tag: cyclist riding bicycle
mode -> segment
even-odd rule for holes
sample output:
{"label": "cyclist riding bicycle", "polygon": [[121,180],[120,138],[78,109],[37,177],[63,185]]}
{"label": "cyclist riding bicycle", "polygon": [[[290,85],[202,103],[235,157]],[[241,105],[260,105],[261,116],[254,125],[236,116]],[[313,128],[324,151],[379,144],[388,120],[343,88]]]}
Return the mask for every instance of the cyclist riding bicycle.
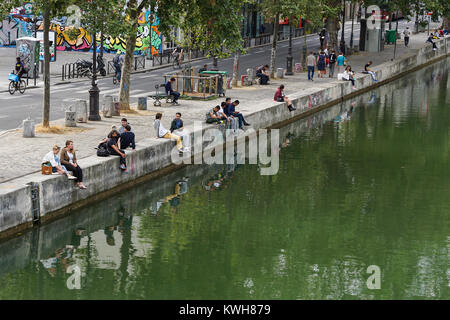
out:
{"label": "cyclist riding bicycle", "polygon": [[115,68],[116,76],[117,74],[117,78],[120,82],[121,76],[121,71],[124,59],[123,55],[121,55],[120,51],[117,51],[117,53],[115,57],[113,59],[113,64]]}
{"label": "cyclist riding bicycle", "polygon": [[173,55],[177,60],[179,65],[180,65],[182,61],[183,53],[184,49],[180,47],[177,46],[173,51],[172,53]]}
{"label": "cyclist riding bicycle", "polygon": [[21,80],[21,76],[26,72],[23,64],[19,56],[18,58],[17,56],[16,60],[15,69],[17,77],[18,76],[19,80],[18,82],[22,81]]}

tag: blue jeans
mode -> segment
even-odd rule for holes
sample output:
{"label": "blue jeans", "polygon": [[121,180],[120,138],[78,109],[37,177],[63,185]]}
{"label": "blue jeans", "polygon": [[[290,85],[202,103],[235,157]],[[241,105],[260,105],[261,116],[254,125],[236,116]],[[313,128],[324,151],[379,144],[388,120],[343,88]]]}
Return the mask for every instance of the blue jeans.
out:
{"label": "blue jeans", "polygon": [[242,114],[240,113],[233,113],[232,115],[235,117],[237,117],[239,121],[239,128],[242,129],[243,124],[247,123],[246,122]]}
{"label": "blue jeans", "polygon": [[177,102],[180,96],[180,93],[176,91],[172,91],[171,95],[173,96],[173,102]]}
{"label": "blue jeans", "polygon": [[116,66],[115,69],[115,71],[117,75],[117,78],[120,82],[121,76],[121,68],[120,66]]}
{"label": "blue jeans", "polygon": [[314,66],[308,66],[308,80],[312,80],[314,75]]}

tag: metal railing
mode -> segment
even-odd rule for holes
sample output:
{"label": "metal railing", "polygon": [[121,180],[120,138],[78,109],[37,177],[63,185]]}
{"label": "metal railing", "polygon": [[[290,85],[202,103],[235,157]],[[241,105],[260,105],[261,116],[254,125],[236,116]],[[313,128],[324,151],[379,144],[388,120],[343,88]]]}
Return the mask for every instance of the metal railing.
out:
{"label": "metal railing", "polygon": [[78,64],[76,63],[67,63],[63,65],[62,66],[62,81],[64,81],[66,79],[70,79],[79,78],[78,67],[77,69]]}

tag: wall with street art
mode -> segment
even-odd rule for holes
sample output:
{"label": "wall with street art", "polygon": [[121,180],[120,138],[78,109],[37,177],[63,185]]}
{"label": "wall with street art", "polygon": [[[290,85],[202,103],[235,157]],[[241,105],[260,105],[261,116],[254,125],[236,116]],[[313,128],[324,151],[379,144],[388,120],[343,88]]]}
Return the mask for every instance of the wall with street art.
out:
{"label": "wall with street art", "polygon": [[[16,45],[16,39],[25,36],[34,36],[34,24],[29,7],[26,11],[25,6],[12,12],[9,17],[0,22],[0,45],[7,46]],[[141,14],[139,18],[139,23],[136,43],[135,54],[148,55],[150,51],[152,55],[156,55],[162,51],[162,43],[161,34],[159,30],[159,19],[151,15],[150,11]],[[92,36],[86,32],[85,28],[79,28],[75,39],[71,39],[67,32],[70,26],[66,25],[67,17],[51,20],[51,30],[56,32],[57,51],[90,51],[92,47]],[[104,36],[104,52],[114,52],[119,51],[124,52],[126,47],[126,39],[119,37]],[[35,23],[38,30],[43,30],[42,18],[40,16]],[[100,36],[98,33],[97,38],[99,44],[100,42]]]}

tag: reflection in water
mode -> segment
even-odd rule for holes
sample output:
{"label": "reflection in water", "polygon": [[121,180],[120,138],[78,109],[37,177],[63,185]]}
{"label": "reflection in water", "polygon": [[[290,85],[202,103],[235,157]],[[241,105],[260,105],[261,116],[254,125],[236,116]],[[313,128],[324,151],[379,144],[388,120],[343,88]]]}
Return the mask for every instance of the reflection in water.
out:
{"label": "reflection in water", "polygon": [[[274,176],[260,176],[258,165],[236,165],[243,162],[235,156],[235,164],[206,166],[189,166],[160,179],[139,186],[27,233],[22,236],[0,244],[0,298],[57,299],[277,299],[394,299],[417,298],[448,299],[449,267],[448,195],[450,191],[448,163],[449,147],[449,104],[447,60],[409,76],[286,126],[280,129],[280,172]],[[371,290],[366,286],[368,265],[378,265],[381,270],[381,290]],[[81,290],[69,290],[66,285],[71,265],[81,268]]]}

